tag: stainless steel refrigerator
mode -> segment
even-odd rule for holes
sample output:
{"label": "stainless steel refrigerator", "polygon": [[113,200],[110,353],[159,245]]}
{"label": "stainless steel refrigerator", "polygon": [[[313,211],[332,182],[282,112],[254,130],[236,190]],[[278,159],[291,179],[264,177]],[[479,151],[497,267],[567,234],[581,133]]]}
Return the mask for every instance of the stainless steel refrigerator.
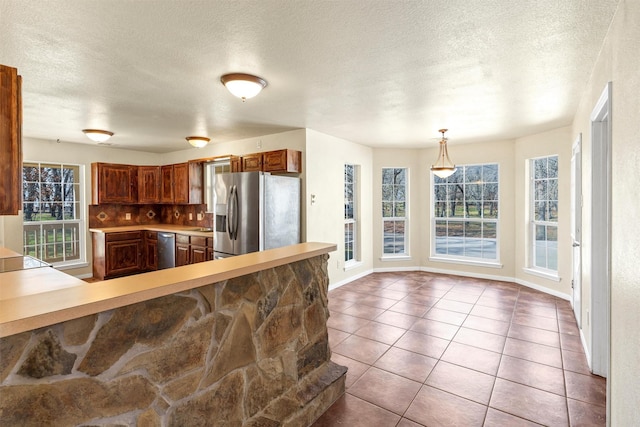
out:
{"label": "stainless steel refrigerator", "polygon": [[215,208],[214,227],[214,258],[221,258],[300,243],[300,178],[277,175],[261,172],[240,172],[215,174],[213,195]]}

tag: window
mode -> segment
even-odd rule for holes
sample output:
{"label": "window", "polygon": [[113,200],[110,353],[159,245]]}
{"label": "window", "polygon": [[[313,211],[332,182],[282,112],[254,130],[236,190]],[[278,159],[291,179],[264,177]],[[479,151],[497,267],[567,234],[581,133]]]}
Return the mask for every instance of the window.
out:
{"label": "window", "polygon": [[472,262],[477,261],[485,262],[498,261],[498,246],[497,242],[499,209],[499,171],[498,164],[460,165],[456,172],[447,178],[440,178],[434,175],[433,188],[434,199],[432,237],[432,256],[435,252],[435,257]]}
{"label": "window", "polygon": [[382,168],[382,206],[383,228],[383,256],[408,255],[407,240],[407,168]]}
{"label": "window", "polygon": [[345,226],[344,230],[345,246],[345,264],[357,261],[357,243],[356,239],[357,233],[357,182],[356,165],[346,164],[344,170],[344,210]]}
{"label": "window", "polygon": [[73,264],[85,261],[84,250],[84,227],[82,219],[81,186],[81,166],[64,164],[24,162],[23,167],[23,253],[55,265]]}
{"label": "window", "polygon": [[557,256],[558,214],[558,156],[549,156],[531,160],[531,193],[532,197],[531,210],[531,230],[533,246],[531,263],[533,268],[555,271],[558,269]]}

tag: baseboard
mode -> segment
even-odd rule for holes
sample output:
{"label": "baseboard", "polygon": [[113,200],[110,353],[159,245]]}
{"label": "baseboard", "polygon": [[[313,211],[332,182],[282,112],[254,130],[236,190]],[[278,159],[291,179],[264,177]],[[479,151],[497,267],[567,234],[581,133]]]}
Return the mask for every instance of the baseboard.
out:
{"label": "baseboard", "polygon": [[354,276],[352,276],[339,282],[332,284],[330,284],[328,289],[331,291],[360,278],[364,277],[374,272],[373,268],[362,272]]}
{"label": "baseboard", "polygon": [[[360,278],[372,273],[387,272],[420,271],[441,274],[475,278],[497,281],[508,282],[512,282],[568,301],[572,300],[571,295],[517,278],[494,275],[478,273],[466,272],[455,270],[440,269],[428,267],[389,267],[387,268],[377,268],[368,270],[329,286],[329,290],[333,290]],[[585,347],[583,339],[583,347]]]}
{"label": "baseboard", "polygon": [[508,277],[477,273],[458,271],[460,270],[452,270],[440,269],[428,267],[421,267],[421,271],[449,275],[453,275],[458,276],[484,279],[498,281],[513,282],[514,278]]}
{"label": "baseboard", "polygon": [[520,285],[527,287],[549,294],[557,297],[564,300],[571,301],[572,299],[571,295],[567,294],[536,284],[520,279],[513,279],[514,282]]}
{"label": "baseboard", "polygon": [[579,329],[581,342],[590,372],[592,371],[591,354],[587,346],[586,340],[585,338],[583,329]]}

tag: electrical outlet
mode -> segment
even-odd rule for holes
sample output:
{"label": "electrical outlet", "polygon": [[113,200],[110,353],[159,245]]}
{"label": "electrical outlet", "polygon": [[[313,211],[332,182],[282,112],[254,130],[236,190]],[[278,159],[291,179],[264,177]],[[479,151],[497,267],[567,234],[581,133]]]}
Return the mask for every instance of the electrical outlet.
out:
{"label": "electrical outlet", "polygon": [[262,141],[260,140],[258,140],[256,144],[256,145],[258,149],[262,148]]}
{"label": "electrical outlet", "polygon": [[127,220],[131,220],[131,213],[125,213],[125,219]]}
{"label": "electrical outlet", "polygon": [[203,214],[201,213],[197,213],[197,220],[199,220],[199,221],[203,219]]}
{"label": "electrical outlet", "polygon": [[188,215],[189,220],[193,220],[193,215],[194,214],[190,213]]}

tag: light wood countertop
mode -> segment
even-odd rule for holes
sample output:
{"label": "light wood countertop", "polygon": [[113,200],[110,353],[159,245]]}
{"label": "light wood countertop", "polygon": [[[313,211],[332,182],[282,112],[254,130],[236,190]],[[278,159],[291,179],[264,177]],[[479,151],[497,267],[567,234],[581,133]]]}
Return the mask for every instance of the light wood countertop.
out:
{"label": "light wood countertop", "polygon": [[98,228],[90,228],[89,232],[100,233],[127,232],[132,231],[148,231],[169,232],[192,235],[211,237],[213,237],[213,231],[199,231],[197,226],[174,225],[170,224],[139,224],[141,225],[121,226]]}
{"label": "light wood countertop", "polygon": [[0,337],[7,336],[155,298],[173,294],[213,283],[302,260],[335,251],[336,244],[310,242],[228,258],[210,261],[98,282],[88,283],[49,267],[9,272],[0,274]]}
{"label": "light wood countertop", "polygon": [[0,247],[0,259],[18,257],[23,255],[19,253],[4,247]]}

